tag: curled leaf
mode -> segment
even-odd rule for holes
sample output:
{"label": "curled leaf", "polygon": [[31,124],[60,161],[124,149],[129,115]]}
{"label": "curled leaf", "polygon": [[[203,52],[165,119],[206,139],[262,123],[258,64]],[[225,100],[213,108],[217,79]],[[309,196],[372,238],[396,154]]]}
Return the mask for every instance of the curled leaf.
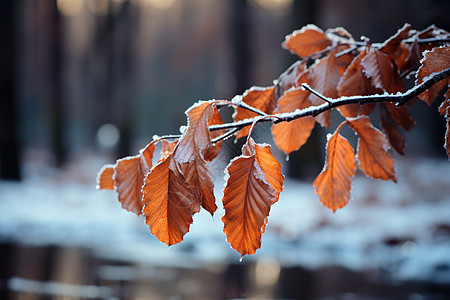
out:
{"label": "curled leaf", "polygon": [[282,45],[284,48],[289,50],[293,53],[297,54],[299,57],[303,58],[325,49],[332,45],[331,41],[321,29],[314,25],[310,25],[304,26],[302,29],[294,31],[294,32],[286,37],[285,41]]}
{"label": "curled leaf", "polygon": [[386,180],[390,179],[397,183],[395,175],[394,164],[393,160],[387,151],[388,151],[389,146],[384,134],[380,131],[372,126],[368,116],[362,116],[354,119],[347,119],[350,126],[359,136],[357,150],[357,156],[359,164],[359,168],[364,172],[366,176],[369,176],[375,179],[381,179]]}
{"label": "curled leaf", "polygon": [[99,172],[97,176],[97,188],[100,189],[105,189],[114,190],[114,177],[113,179],[114,173],[114,165],[105,165]]}
{"label": "curled leaf", "polygon": [[[450,67],[450,47],[437,47],[429,51],[424,52],[424,58],[420,61],[421,65],[417,72],[416,85],[420,84],[428,78],[428,77],[433,75],[433,73],[438,72]],[[418,97],[429,105],[431,105],[436,98],[443,89],[450,83],[450,79],[448,78],[437,83],[424,92],[419,95]]]}
{"label": "curled leaf", "polygon": [[312,184],[315,188],[316,194],[320,196],[320,201],[328,208],[334,211],[345,206],[348,202],[350,197],[351,183],[355,174],[356,168],[356,161],[354,151],[353,149],[347,140],[339,134],[340,128],[347,122],[343,122],[337,129],[333,135],[329,135],[326,148],[326,159],[324,168]]}

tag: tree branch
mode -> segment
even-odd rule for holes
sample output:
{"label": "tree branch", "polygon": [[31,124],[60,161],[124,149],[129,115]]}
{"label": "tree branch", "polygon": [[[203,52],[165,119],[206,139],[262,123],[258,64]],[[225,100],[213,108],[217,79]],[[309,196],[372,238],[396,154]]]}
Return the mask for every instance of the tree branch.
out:
{"label": "tree branch", "polygon": [[450,76],[450,67],[435,74],[420,84],[410,89],[404,93],[391,94],[360,96],[341,97],[336,99],[329,98],[324,96],[307,85],[301,85],[325,101],[327,102],[317,106],[310,106],[310,107],[292,112],[270,115],[262,119],[259,117],[248,119],[236,122],[210,126],[208,130],[212,131],[233,128],[237,130],[241,129],[254,123],[256,119],[261,122],[271,121],[275,124],[282,122],[288,122],[306,116],[316,116],[326,111],[343,105],[352,104],[361,104],[383,102],[396,102],[396,106],[401,106],[415,97],[425,91],[438,82]]}

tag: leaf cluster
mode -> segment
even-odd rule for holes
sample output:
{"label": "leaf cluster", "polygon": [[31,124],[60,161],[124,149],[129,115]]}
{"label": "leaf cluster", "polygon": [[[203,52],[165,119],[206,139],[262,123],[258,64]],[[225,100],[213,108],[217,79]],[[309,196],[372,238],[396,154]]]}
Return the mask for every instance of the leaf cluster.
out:
{"label": "leaf cluster", "polygon": [[[376,179],[397,181],[393,160],[389,152],[390,147],[400,154],[404,154],[406,144],[400,128],[410,131],[415,123],[408,109],[416,96],[430,105],[442,90],[449,86],[450,66],[449,33],[433,26],[418,32],[406,24],[384,43],[372,43],[367,39],[358,42],[344,28],[334,28],[325,32],[311,24],[287,36],[282,46],[298,56],[299,60],[291,66],[269,87],[253,87],[230,101],[221,100],[201,101],[186,110],[187,124],[182,135],[155,137],[138,155],[117,160],[115,164],[105,166],[99,173],[97,180],[99,189],[116,190],[122,207],[137,214],[143,214],[151,231],[161,242],[171,245],[181,242],[193,221],[192,216],[203,208],[213,215],[217,208],[209,163],[217,157],[224,139],[234,135],[236,139],[246,138],[241,155],[231,160],[225,170],[226,183],[221,201],[225,211],[222,219],[227,240],[242,256],[254,253],[261,245],[261,237],[267,224],[271,206],[279,199],[284,179],[280,164],[271,153],[270,145],[256,143],[250,135],[258,122],[273,122],[272,133],[276,146],[288,155],[306,143],[316,122],[327,129],[331,126],[330,109],[336,109],[344,119],[334,132],[328,135],[325,167],[312,184],[324,205],[334,211],[345,206],[349,201],[351,186],[357,167],[367,176]],[[439,110],[447,118],[446,149],[450,157],[450,88]],[[339,132],[344,125],[349,126],[358,137],[357,152]],[[223,106],[234,107],[233,122],[224,125],[219,110]],[[402,79],[415,73],[415,86],[406,92]],[[378,105],[381,130],[372,126],[373,111]],[[155,153],[156,143],[162,143],[161,154]]]}

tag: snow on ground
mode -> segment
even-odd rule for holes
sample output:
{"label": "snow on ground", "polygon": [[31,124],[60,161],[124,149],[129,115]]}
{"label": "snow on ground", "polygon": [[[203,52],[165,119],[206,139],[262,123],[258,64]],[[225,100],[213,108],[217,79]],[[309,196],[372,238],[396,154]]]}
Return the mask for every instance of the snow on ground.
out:
{"label": "snow on ground", "polygon": [[[348,205],[334,213],[323,206],[315,195],[311,182],[303,182],[287,179],[279,201],[272,207],[267,228],[262,240],[262,246],[255,255],[243,258],[249,260],[265,258],[276,259],[283,265],[301,265],[312,269],[327,265],[340,265],[357,271],[379,269],[387,272],[396,280],[427,280],[450,283],[450,162],[420,159],[412,160],[397,158],[396,165],[398,183],[378,181],[366,178],[360,174],[353,183],[352,198]],[[239,262],[240,255],[229,247],[226,241],[221,220],[222,208],[212,217],[204,210],[194,216],[194,223],[182,243],[169,248],[150,235],[143,218],[121,209],[114,192],[95,190],[95,174],[105,161],[94,157],[77,162],[63,171],[48,170],[40,166],[28,166],[26,178],[21,182],[0,181],[0,239],[30,244],[57,244],[87,246],[104,256],[165,265],[190,266],[204,262]],[[223,188],[223,182],[217,182],[216,187],[218,200]]]}

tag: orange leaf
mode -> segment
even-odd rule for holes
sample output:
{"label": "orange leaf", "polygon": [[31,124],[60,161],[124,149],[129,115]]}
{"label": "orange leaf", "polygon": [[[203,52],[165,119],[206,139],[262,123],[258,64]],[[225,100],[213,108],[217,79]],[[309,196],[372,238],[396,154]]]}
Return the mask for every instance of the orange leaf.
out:
{"label": "orange leaf", "polygon": [[194,212],[198,212],[201,206],[207,210],[212,215],[217,209],[213,190],[214,186],[210,170],[204,157],[206,156],[211,157],[211,148],[214,148],[211,142],[211,138],[208,126],[208,122],[215,114],[216,109],[215,105],[216,101],[209,101],[205,102],[201,102],[191,107],[186,113],[188,117],[188,127],[176,146],[173,153],[173,158],[176,163],[178,172],[181,172],[193,191],[195,196],[192,200],[192,208]]}
{"label": "orange leaf", "polygon": [[[258,157],[259,153],[263,151],[261,159],[267,159],[269,158],[266,146],[258,147],[251,138],[248,138],[243,150],[247,155],[244,154],[232,160],[226,169],[226,186],[224,190],[223,202],[225,213],[221,220],[224,222],[224,231],[232,248],[236,250],[243,256],[249,254],[254,254],[261,245],[261,236],[264,229],[271,205],[277,200],[278,190],[278,179],[274,179],[280,176],[275,174],[279,166],[273,162],[274,158],[270,156],[270,162],[264,165],[260,165]],[[272,187],[270,181],[275,182],[275,187]],[[271,173],[267,177],[266,173]]]}
{"label": "orange leaf", "polygon": [[[450,47],[437,47],[429,51],[424,52],[424,57],[421,61],[421,65],[417,72],[416,86],[421,83],[434,73],[438,72],[450,67]],[[419,95],[418,97],[429,105],[431,105],[436,98],[444,87],[450,83],[450,79],[448,78],[437,83],[424,92]]]}
{"label": "orange leaf", "polygon": [[166,141],[168,140],[161,140],[162,144],[161,154],[168,153],[173,153],[174,149],[178,142],[178,140],[171,142]]}
{"label": "orange leaf", "polygon": [[294,32],[286,37],[285,42],[281,45],[286,49],[290,50],[291,52],[296,54],[302,58],[308,56],[317,52],[325,49],[332,45],[331,41],[324,33],[321,29],[314,25],[306,25],[302,29],[294,31]]}
{"label": "orange leaf", "polygon": [[[242,101],[250,106],[268,114],[272,113],[276,107],[277,101],[275,94],[275,89],[274,85],[269,87],[262,88],[260,87],[253,87],[249,90],[245,91],[242,97]],[[237,107],[233,116],[234,120],[238,121],[255,117],[257,114],[248,110],[243,108]],[[243,137],[248,136],[249,128],[247,127],[240,130],[236,135],[236,140]]]}
{"label": "orange leaf", "polygon": [[114,173],[114,165],[105,165],[99,172],[97,176],[97,189],[105,189],[114,190],[114,177],[113,179]]}
{"label": "orange leaf", "polygon": [[[222,145],[222,141],[219,141],[211,146],[204,154],[204,157],[207,162],[211,161],[215,158],[216,158],[221,149]],[[211,118],[209,119],[208,124],[210,126],[223,124],[223,122],[220,114],[217,108],[218,107],[213,107],[214,112]],[[224,130],[218,130],[210,132],[211,138],[212,139],[216,138],[222,135],[227,131]]]}
{"label": "orange leaf", "polygon": [[370,78],[374,87],[390,93],[403,92],[404,88],[402,82],[395,66],[391,60],[388,55],[370,46],[365,56],[362,59],[361,63],[364,69],[366,76]]}
{"label": "orange leaf", "polygon": [[292,65],[282,74],[281,74],[277,83],[277,87],[276,91],[277,95],[282,96],[285,92],[294,87],[300,87],[302,82],[307,82],[307,75],[309,72],[307,68],[307,61],[298,61]]}
{"label": "orange leaf", "polygon": [[182,241],[184,236],[189,230],[189,228],[193,221],[192,217],[191,202],[195,195],[186,181],[176,170],[176,166],[173,161],[171,153],[169,154],[153,168],[145,180],[145,183],[142,189],[144,206],[143,210],[146,220],[146,224],[150,227],[151,233],[157,237],[160,241],[170,246]]}
{"label": "orange leaf", "polygon": [[156,141],[152,141],[147,147],[140,151],[140,154],[132,157],[128,157],[118,160],[115,169],[115,185],[119,197],[119,201],[126,210],[131,211],[139,215],[142,210],[142,193],[141,191],[144,180],[144,178],[152,167],[152,160],[154,149],[154,145]]}
{"label": "orange leaf", "polygon": [[[296,119],[290,122],[282,122],[278,124],[274,124],[272,127],[272,132],[275,143],[284,153],[288,154],[299,149],[308,139],[315,123],[314,118],[310,116]],[[310,92],[299,89],[291,89],[284,94],[279,100],[277,113],[292,112],[298,109],[302,109],[311,106],[309,99]]]}
{"label": "orange leaf", "polygon": [[395,175],[394,164],[393,160],[387,151],[389,146],[384,134],[380,131],[372,126],[368,116],[362,116],[357,118],[347,120],[352,129],[359,135],[357,154],[360,169],[365,173],[365,175],[373,178],[386,180],[391,179],[395,182],[397,182]]}
{"label": "orange leaf", "polygon": [[[364,49],[351,63],[347,68],[343,75],[340,79],[338,84],[337,91],[339,97],[346,96],[352,96],[359,95],[363,96],[376,93],[376,89],[372,85],[370,79],[364,74],[361,62],[362,59],[365,55],[366,51]],[[371,113],[375,107],[375,103],[362,104],[364,105],[354,104],[343,105],[337,108],[340,113],[345,117],[356,117],[359,115],[367,115]]]}
{"label": "orange leaf", "polygon": [[261,145],[255,143],[253,139],[249,139],[247,143],[243,147],[242,154],[245,156],[249,156],[256,155],[257,163],[263,172],[266,177],[266,179],[270,186],[275,189],[276,195],[274,203],[278,201],[279,195],[283,189],[284,177],[281,172],[282,168],[281,164],[275,159],[270,150],[270,145],[265,144]]}
{"label": "orange leaf", "polygon": [[328,138],[326,150],[327,153],[325,165],[323,170],[318,176],[313,183],[316,191],[316,194],[320,196],[320,201],[328,208],[334,211],[345,206],[349,200],[351,187],[351,183],[355,174],[356,168],[356,161],[354,151],[353,149],[347,140],[339,134],[340,128],[347,122],[342,122],[333,135],[329,135]]}

